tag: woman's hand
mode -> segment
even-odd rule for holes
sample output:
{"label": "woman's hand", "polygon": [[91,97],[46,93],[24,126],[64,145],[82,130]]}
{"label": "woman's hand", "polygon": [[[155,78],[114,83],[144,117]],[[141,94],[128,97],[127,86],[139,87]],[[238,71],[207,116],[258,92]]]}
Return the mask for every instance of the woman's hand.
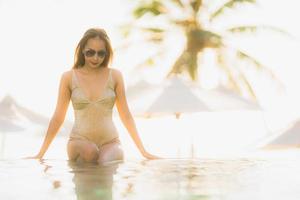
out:
{"label": "woman's hand", "polygon": [[43,156],[39,154],[38,154],[34,156],[25,157],[25,159],[42,159]]}
{"label": "woman's hand", "polygon": [[153,155],[147,152],[143,152],[142,155],[147,159],[153,160],[154,159],[162,159],[160,157]]}

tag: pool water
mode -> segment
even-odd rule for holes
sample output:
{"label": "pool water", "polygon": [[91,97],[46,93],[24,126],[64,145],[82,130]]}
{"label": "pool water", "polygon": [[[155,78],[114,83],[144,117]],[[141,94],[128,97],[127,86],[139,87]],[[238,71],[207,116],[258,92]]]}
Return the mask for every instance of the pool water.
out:
{"label": "pool water", "polygon": [[286,152],[280,154],[276,153],[244,157],[226,158],[180,159],[169,159],[149,160],[135,159],[109,163],[104,165],[71,163],[63,159],[59,160],[47,159],[42,161],[26,159],[6,159],[0,160],[0,199],[37,199],[41,200],[72,199],[91,200],[95,199],[134,200],[201,200],[265,200],[269,199],[276,200],[300,200],[300,153],[297,151],[292,153]]}

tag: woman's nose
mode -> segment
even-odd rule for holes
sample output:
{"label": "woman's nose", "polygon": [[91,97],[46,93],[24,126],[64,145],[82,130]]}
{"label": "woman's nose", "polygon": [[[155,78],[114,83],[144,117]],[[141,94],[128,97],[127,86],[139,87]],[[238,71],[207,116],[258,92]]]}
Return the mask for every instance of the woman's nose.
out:
{"label": "woman's nose", "polygon": [[94,61],[95,60],[98,60],[99,58],[100,57],[96,54],[92,57]]}

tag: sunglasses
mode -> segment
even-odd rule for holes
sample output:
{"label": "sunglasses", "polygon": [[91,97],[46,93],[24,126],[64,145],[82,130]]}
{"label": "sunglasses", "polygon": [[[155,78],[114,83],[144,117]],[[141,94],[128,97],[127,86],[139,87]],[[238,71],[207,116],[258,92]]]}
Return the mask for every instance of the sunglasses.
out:
{"label": "sunglasses", "polygon": [[83,54],[87,57],[91,57],[95,56],[96,53],[98,57],[103,58],[106,56],[107,52],[105,50],[101,50],[96,52],[96,51],[92,49],[88,49],[88,50],[83,51]]}

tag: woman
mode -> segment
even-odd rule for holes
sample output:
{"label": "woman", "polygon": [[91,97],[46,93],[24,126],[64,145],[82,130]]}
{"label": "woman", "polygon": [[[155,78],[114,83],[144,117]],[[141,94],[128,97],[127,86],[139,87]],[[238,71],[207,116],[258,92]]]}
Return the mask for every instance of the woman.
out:
{"label": "woman", "polygon": [[71,100],[73,106],[75,119],[74,125],[68,142],[67,149],[69,160],[74,161],[95,162],[102,163],[104,162],[123,159],[123,152],[120,146],[120,142],[118,137],[118,133],[112,121],[112,111],[114,104],[116,104],[120,117],[137,147],[143,156],[148,159],[152,159],[159,158],[146,151],[141,141],[136,128],[134,120],[129,110],[126,99],[123,78],[120,71],[109,67],[113,54],[109,38],[103,29],[93,28],[86,31],[76,48],[74,65],[72,69],[63,73],[60,80],[59,93],[56,108],[49,125],[45,139],[39,152],[34,158],[41,158],[43,157],[62,124],[70,101]]}

